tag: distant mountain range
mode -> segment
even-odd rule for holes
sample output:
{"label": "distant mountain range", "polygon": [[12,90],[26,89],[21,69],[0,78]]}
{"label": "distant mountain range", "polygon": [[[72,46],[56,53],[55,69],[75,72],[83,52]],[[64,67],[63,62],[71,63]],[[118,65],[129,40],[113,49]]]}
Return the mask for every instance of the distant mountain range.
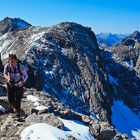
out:
{"label": "distant mountain range", "polygon": [[105,33],[101,33],[96,35],[98,42],[99,46],[104,48],[105,47],[109,47],[115,45],[120,42],[123,41],[121,40],[129,36],[129,34],[119,34]]}

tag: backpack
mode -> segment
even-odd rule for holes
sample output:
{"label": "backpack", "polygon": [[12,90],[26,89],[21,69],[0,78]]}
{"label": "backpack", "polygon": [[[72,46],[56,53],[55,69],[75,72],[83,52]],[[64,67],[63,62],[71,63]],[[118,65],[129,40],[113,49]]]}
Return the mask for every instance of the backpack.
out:
{"label": "backpack", "polygon": [[[22,64],[21,61],[22,60],[17,59],[17,68],[19,73],[22,78],[23,74],[24,73],[22,73],[20,68],[20,64]],[[6,70],[10,73],[13,73],[11,71],[11,67],[8,68],[7,66],[7,68],[10,70]],[[15,72],[16,74],[16,71]]]}

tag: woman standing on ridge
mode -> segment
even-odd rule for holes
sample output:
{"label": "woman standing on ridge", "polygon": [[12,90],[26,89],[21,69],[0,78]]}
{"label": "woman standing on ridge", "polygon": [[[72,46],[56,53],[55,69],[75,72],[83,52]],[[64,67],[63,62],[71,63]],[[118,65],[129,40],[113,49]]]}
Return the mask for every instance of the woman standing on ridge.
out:
{"label": "woman standing on ridge", "polygon": [[7,82],[7,87],[6,85],[8,99],[9,103],[11,103],[15,108],[17,113],[17,117],[20,117],[20,115],[21,99],[23,95],[23,85],[26,81],[28,77],[25,67],[20,63],[18,62],[17,57],[15,54],[10,54],[9,57],[8,63],[5,65],[4,70],[4,76]]}

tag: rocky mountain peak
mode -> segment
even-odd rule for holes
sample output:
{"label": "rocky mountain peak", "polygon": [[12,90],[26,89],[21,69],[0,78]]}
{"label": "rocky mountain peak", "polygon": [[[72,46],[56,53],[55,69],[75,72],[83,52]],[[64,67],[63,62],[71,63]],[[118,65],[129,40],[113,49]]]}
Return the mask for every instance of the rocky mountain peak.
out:
{"label": "rocky mountain peak", "polygon": [[3,34],[4,34],[9,31],[13,31],[17,29],[23,29],[28,27],[32,25],[23,20],[19,18],[13,18],[7,17],[5,18],[4,19],[0,21],[0,33]]}
{"label": "rocky mountain peak", "polygon": [[[94,48],[98,47],[98,46],[95,34],[91,30],[91,28],[85,27],[79,24],[72,22],[62,22],[62,23],[55,25],[49,28],[48,32],[51,32],[52,36],[52,38],[55,38],[57,35],[57,38],[59,37],[59,42],[58,39],[57,39],[54,40],[61,46],[66,47],[66,46],[69,47],[71,46],[72,47],[72,43],[71,45],[67,42],[73,42],[73,44],[74,42],[78,48],[79,44],[76,43],[78,41],[79,43],[83,42],[85,45],[85,47],[87,43],[86,42],[94,43],[95,44]],[[63,44],[62,42],[66,42],[68,43],[67,44]],[[68,38],[67,39],[67,40],[64,39]],[[61,33],[61,38],[60,36]],[[82,47],[81,45],[80,47]],[[88,39],[90,40],[87,40]],[[61,40],[61,43],[60,41]]]}
{"label": "rocky mountain peak", "polygon": [[120,44],[120,45],[127,46],[131,46],[132,47],[137,46],[137,43],[140,42],[140,35],[139,31],[135,31],[135,32],[128,36],[127,38],[123,39],[121,43]]}
{"label": "rocky mountain peak", "polygon": [[130,38],[134,38],[135,39],[140,40],[140,32],[138,31],[136,31],[130,35]]}

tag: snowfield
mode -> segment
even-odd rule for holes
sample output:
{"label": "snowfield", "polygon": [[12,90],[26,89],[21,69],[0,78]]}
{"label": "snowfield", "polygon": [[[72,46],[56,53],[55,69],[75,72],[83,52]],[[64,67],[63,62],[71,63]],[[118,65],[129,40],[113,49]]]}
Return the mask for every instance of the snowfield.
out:
{"label": "snowfield", "polygon": [[114,126],[115,126],[118,131],[119,132],[123,134],[124,133],[128,135],[130,137],[134,137],[140,140],[140,118],[129,108],[121,101],[115,101],[113,102],[112,111],[112,122]]}
{"label": "snowfield", "polygon": [[[57,128],[50,125],[44,123],[40,123],[34,124],[30,126],[29,126],[23,130],[20,136],[21,136],[21,140],[58,140],[62,139],[67,140],[68,138],[68,136],[72,136],[79,140],[94,140],[93,136],[91,135],[89,131],[89,127],[84,125],[82,122],[74,120],[67,120],[59,118],[64,124],[65,126],[65,130],[61,130]],[[43,110],[47,108],[46,106],[41,105],[41,103],[38,97],[32,95],[28,95],[27,98],[27,100],[29,100],[33,102],[36,110]]]}
{"label": "snowfield", "polygon": [[62,139],[67,140],[68,138],[68,136],[72,136],[79,140],[94,140],[93,136],[90,134],[89,129],[88,127],[84,125],[81,122],[69,120],[60,119],[62,120],[65,126],[66,130],[64,131],[52,126],[44,123],[40,123],[34,124],[30,126],[29,126],[23,130],[20,136],[21,136],[21,140],[58,140]]}

